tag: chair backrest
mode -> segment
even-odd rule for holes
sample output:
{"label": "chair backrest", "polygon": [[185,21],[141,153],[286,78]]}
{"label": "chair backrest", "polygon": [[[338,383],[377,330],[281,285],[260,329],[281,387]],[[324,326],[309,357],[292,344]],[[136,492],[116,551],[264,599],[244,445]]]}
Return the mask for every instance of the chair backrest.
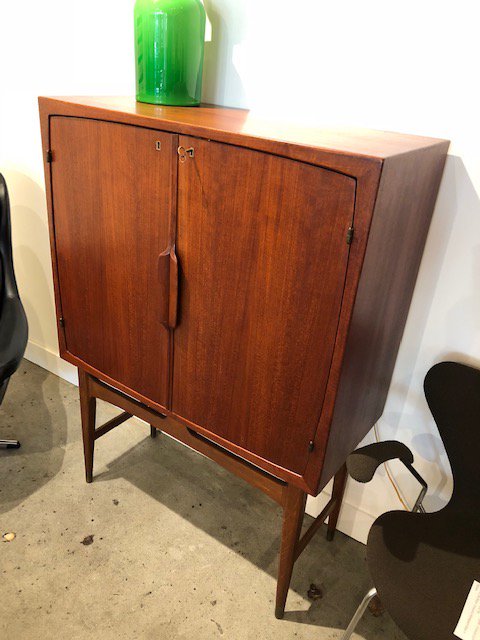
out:
{"label": "chair backrest", "polygon": [[18,291],[14,273],[13,265],[11,235],[10,206],[7,186],[3,176],[0,172],[0,283],[0,310],[6,297],[18,297]]}
{"label": "chair backrest", "polygon": [[0,404],[3,399],[8,381],[11,376],[17,369],[24,354],[28,338],[28,324],[24,309],[18,293],[13,264],[11,236],[10,207],[7,187],[4,178],[0,173],[0,322],[2,334],[0,344]]}
{"label": "chair backrest", "polygon": [[443,441],[451,466],[454,482],[454,492],[448,508],[467,510],[475,509],[478,515],[480,511],[480,370],[466,365],[453,362],[442,362],[432,367],[425,377],[424,388],[427,401]]}
{"label": "chair backrest", "polygon": [[[3,265],[3,261],[0,253],[0,318],[3,304],[4,287],[4,283],[3,272],[4,272]],[[1,215],[1,207],[0,209],[0,217]]]}

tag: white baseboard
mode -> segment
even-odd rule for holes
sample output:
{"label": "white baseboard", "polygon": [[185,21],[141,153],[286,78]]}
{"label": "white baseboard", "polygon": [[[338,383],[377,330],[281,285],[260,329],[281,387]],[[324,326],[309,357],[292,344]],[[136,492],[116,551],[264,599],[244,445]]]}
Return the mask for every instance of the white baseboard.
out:
{"label": "white baseboard", "polygon": [[[67,381],[78,386],[77,368],[61,359],[58,354],[29,340],[25,354],[26,359]],[[343,504],[337,528],[343,533],[365,544],[371,526],[375,520],[374,516],[349,503],[347,497]],[[330,498],[329,490],[325,490],[316,498],[308,497],[306,512],[313,517],[317,516]]]}
{"label": "white baseboard", "polygon": [[[376,517],[352,504],[348,500],[348,494],[343,501],[339,519],[337,526],[338,530],[361,543],[366,544],[369,531]],[[324,490],[315,498],[309,497],[307,501],[306,512],[313,517],[317,517],[330,498],[331,494],[328,490]]]}
{"label": "white baseboard", "polygon": [[78,386],[78,381],[77,368],[61,359],[58,354],[30,340],[29,339],[25,354],[26,359],[67,381]]}

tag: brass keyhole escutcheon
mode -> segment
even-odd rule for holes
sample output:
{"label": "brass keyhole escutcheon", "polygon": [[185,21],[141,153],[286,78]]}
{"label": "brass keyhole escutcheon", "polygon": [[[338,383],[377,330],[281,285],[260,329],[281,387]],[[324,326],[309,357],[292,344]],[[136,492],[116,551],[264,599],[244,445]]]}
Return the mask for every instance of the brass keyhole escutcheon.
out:
{"label": "brass keyhole escutcheon", "polygon": [[180,159],[180,162],[184,163],[186,161],[187,157],[189,157],[193,158],[194,156],[194,149],[193,147],[187,148],[180,146],[177,151]]}

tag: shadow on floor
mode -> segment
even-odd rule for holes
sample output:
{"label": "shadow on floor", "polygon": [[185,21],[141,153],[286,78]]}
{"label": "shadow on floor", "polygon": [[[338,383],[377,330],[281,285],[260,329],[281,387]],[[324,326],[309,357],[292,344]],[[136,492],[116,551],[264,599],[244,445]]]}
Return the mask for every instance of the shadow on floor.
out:
{"label": "shadow on floor", "polygon": [[[28,361],[24,360],[18,370],[12,377],[3,402],[0,408],[0,433],[2,438],[20,440],[21,448],[17,450],[0,450],[0,513],[10,510],[37,491],[59,472],[62,464],[67,436],[67,416],[60,387],[65,384],[60,379]],[[22,482],[12,481],[12,474],[22,474]]]}
{"label": "shadow on floor", "polygon": [[[127,480],[139,489],[276,579],[277,564],[281,527],[282,509],[262,493],[209,460],[164,435],[160,435],[154,440],[148,437],[108,464],[107,470],[94,475],[94,482],[107,482],[120,478]],[[295,565],[291,588],[297,594],[296,603],[287,602],[285,620],[336,629],[346,628],[351,616],[365,593],[371,587],[365,561],[365,547],[338,532],[331,544],[325,540],[326,527],[317,534]],[[390,638],[404,636],[392,634],[398,633],[388,615],[374,619],[368,612],[358,628],[358,633],[374,629],[381,634],[384,627]],[[324,591],[324,598],[308,603],[307,592],[312,582]],[[106,446],[107,439],[98,441],[97,447]],[[138,428],[147,430],[148,426],[138,423]],[[304,527],[312,520],[306,515]],[[273,616],[274,590],[271,596]],[[357,546],[352,553],[352,544]]]}
{"label": "shadow on floor", "polygon": [[[22,442],[21,450],[0,452],[0,513],[11,510],[8,519],[25,532],[29,531],[29,519],[38,517],[39,502],[25,500],[57,476],[43,497],[58,509],[55,521],[47,524],[57,533],[49,538],[48,546],[33,555],[39,563],[39,580],[45,578],[41,572],[46,551],[58,553],[58,570],[70,576],[72,559],[61,535],[71,527],[71,495],[65,490],[75,483],[76,499],[82,501],[75,510],[76,524],[103,520],[103,527],[108,523],[112,532],[123,532],[122,523],[103,509],[119,486],[130,485],[138,489],[139,513],[130,513],[136,527],[129,532],[135,536],[140,533],[145,509],[152,514],[170,512],[179,516],[178,520],[168,517],[168,525],[149,517],[149,548],[156,549],[155,536],[163,537],[159,549],[168,550],[170,541],[176,552],[192,554],[191,564],[195,567],[195,531],[187,523],[219,542],[227,549],[265,572],[249,572],[247,565],[239,564],[238,584],[225,585],[227,591],[238,596],[240,609],[245,610],[246,601],[255,606],[256,590],[262,589],[262,607],[267,597],[273,625],[276,570],[281,524],[281,508],[262,493],[210,461],[164,435],[152,440],[149,436],[149,426],[134,419],[97,441],[96,466],[97,472],[93,485],[83,485],[80,416],[77,388],[25,361],[13,379],[0,414],[0,432],[7,437],[18,437]],[[339,637],[339,630],[344,629],[369,584],[364,547],[339,533],[331,544],[320,531],[296,564],[280,636],[294,631],[293,623],[315,626],[321,637]],[[376,619],[367,614],[359,626],[357,638],[403,638],[387,615]],[[101,544],[92,549],[108,568],[111,554],[120,553],[109,576],[115,578],[122,574],[122,548],[130,565],[128,546],[121,539],[106,551]],[[111,405],[99,402],[99,422],[111,418],[116,411]],[[306,592],[313,582],[325,592],[322,600],[310,601]],[[142,493],[163,507],[149,511],[149,500],[142,500]],[[142,564],[137,550],[136,563],[142,576]],[[216,557],[229,562],[230,552]],[[92,570],[87,561],[82,578]],[[67,526],[58,535],[58,522]],[[100,501],[101,515],[94,508]],[[132,605],[131,594],[127,594],[127,601]],[[129,509],[136,509],[134,500]],[[20,535],[16,545],[23,543]],[[265,575],[273,577],[265,582]]]}

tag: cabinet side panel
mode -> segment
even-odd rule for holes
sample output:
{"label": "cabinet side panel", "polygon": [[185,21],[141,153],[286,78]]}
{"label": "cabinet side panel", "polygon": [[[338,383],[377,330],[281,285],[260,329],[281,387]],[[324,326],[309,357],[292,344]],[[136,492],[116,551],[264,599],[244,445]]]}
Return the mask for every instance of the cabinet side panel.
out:
{"label": "cabinet side panel", "polygon": [[443,142],[424,149],[392,158],[385,161],[348,337],[324,464],[318,490],[322,489],[382,414],[406,321],[448,150],[448,143]]}

